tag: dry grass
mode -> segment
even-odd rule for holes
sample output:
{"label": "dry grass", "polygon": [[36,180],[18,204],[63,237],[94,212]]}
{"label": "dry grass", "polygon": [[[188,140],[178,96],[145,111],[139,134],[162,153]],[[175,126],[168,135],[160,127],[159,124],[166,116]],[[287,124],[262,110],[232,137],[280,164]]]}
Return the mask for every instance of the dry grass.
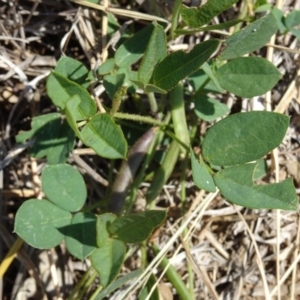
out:
{"label": "dry grass", "polygon": [[[40,181],[39,176],[45,164],[45,160],[33,160],[26,152],[26,146],[17,146],[14,139],[19,130],[29,130],[31,117],[55,110],[45,93],[45,79],[62,53],[82,61],[92,69],[108,57],[108,48],[116,42],[106,40],[107,20],[103,12],[108,11],[114,14],[122,24],[128,21],[143,25],[151,20],[168,20],[170,10],[162,4],[151,10],[148,0],[141,6],[132,1],[134,7],[112,5],[107,0],[100,5],[92,5],[80,0],[60,1],[41,0],[37,1],[21,1],[0,0],[0,120],[1,124],[0,157],[0,239],[0,262],[12,248],[17,236],[12,233],[15,213],[23,201],[29,198],[41,197]],[[150,272],[156,273],[158,287],[165,299],[172,299],[172,289],[158,264],[159,260],[166,255],[188,285],[194,284],[195,299],[300,299],[300,274],[297,270],[300,258],[299,247],[300,232],[299,228],[300,222],[298,212],[293,212],[243,209],[229,204],[218,193],[206,194],[192,186],[190,172],[186,183],[188,211],[184,216],[180,215],[180,188],[178,172],[172,178],[162,193],[160,200],[170,207],[170,217],[153,240],[162,251],[153,259],[141,277],[113,295],[109,299],[136,299],[135,291],[143,284]],[[296,189],[300,194],[299,147],[300,142],[299,43],[296,38],[288,34],[284,36],[274,36],[268,47],[263,49],[260,54],[272,61],[284,75],[282,81],[268,95],[238,102],[232,97],[225,100],[231,109],[245,111],[263,109],[285,113],[291,117],[290,127],[283,143],[267,157],[269,173],[265,180],[269,182],[278,182],[290,176],[294,178]],[[49,251],[37,251],[28,246],[14,252],[18,260],[11,260],[0,283],[0,299],[65,299],[90,265],[89,261],[79,262],[70,258],[63,245]],[[89,200],[91,204],[103,196],[107,182],[108,162],[78,148],[70,159],[84,174],[89,187]],[[213,34],[220,37],[219,33],[206,33],[188,39],[178,38],[169,48],[185,49]],[[140,267],[140,251],[137,247],[132,249],[122,270],[123,274]],[[300,0],[270,1],[286,13],[294,9],[300,9]],[[240,1],[232,15],[221,15],[222,21],[236,16],[247,1]],[[99,87],[94,91],[101,101],[103,90]],[[98,283],[97,278],[91,285],[91,290],[95,289]],[[142,199],[144,186],[141,190]]]}

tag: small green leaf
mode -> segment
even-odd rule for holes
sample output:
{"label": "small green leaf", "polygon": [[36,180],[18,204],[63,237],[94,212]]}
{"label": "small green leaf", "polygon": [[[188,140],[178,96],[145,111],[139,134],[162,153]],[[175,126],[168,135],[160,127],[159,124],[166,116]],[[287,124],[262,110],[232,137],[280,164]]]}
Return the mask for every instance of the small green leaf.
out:
{"label": "small green leaf", "polygon": [[253,112],[233,114],[225,118],[214,125],[209,129],[203,140],[202,149],[203,158],[212,165],[221,166],[227,166],[249,162],[260,158],[279,145],[284,137],[289,123],[289,119],[286,115],[271,112],[261,111],[253,111]]}
{"label": "small green leaf", "polygon": [[34,138],[36,143],[30,148],[30,153],[33,157],[40,158],[47,156],[49,151],[53,145],[53,140],[57,137],[57,133],[61,125],[61,115],[57,113],[51,113],[35,117],[32,118],[31,126],[32,130],[19,133],[16,137],[16,141],[19,143],[24,143],[27,139]]}
{"label": "small green leaf", "polygon": [[84,144],[90,147],[99,155],[103,157],[114,159],[125,158],[127,150],[127,143],[125,139],[122,131],[120,127],[116,125],[112,117],[107,114],[99,114],[92,118],[84,127],[81,132],[81,137]]}
{"label": "small green leaf", "polygon": [[200,27],[208,23],[216,16],[222,12],[228,9],[239,0],[208,0],[206,3],[198,8],[190,8],[183,5],[182,6],[181,11],[181,15],[184,22],[190,27],[195,28]]}
{"label": "small green leaf", "polygon": [[195,107],[195,114],[201,119],[210,122],[215,120],[218,118],[223,116],[229,112],[229,110],[228,106],[212,98],[211,98],[204,94],[196,94],[195,99],[194,97]]}
{"label": "small green leaf", "polygon": [[112,99],[113,99],[118,90],[124,85],[125,74],[113,74],[115,75],[108,74],[103,77],[103,84],[107,93],[111,100]]}
{"label": "small green leaf", "polygon": [[14,231],[31,246],[40,249],[49,249],[60,244],[64,237],[64,236],[58,229],[69,225],[71,221],[71,214],[48,201],[35,199],[31,199],[24,202],[19,209],[16,215]]}
{"label": "small green leaf", "polygon": [[145,84],[149,83],[151,78],[153,74],[154,69],[157,63],[163,59],[167,54],[167,48],[166,35],[162,26],[158,25],[154,22],[154,29],[152,32],[151,37],[149,41],[138,72],[138,80]]}
{"label": "small green leaf", "polygon": [[138,32],[122,44],[117,50],[115,54],[115,60],[116,64],[120,67],[126,67],[131,65],[138,61],[142,56],[146,49],[149,40],[151,35],[154,28],[154,27],[153,23]]}
{"label": "small green leaf", "polygon": [[78,111],[76,116],[76,120],[80,120],[91,117],[96,114],[97,109],[95,101],[91,97],[87,90],[81,86],[62,75],[53,71],[52,71],[48,77],[46,86],[48,95],[51,99],[54,104],[55,105],[62,110],[64,110],[68,100],[75,95],[78,95],[81,101],[78,107]]}
{"label": "small green leaf", "polygon": [[88,256],[97,248],[96,241],[96,218],[94,214],[86,212],[79,212],[74,215],[72,219],[71,224],[64,228],[59,229],[65,236],[66,246],[69,252],[75,257],[81,260],[85,259]]}
{"label": "small green leaf", "polygon": [[298,201],[292,178],[289,178],[280,183],[265,185],[253,185],[252,178],[256,164],[247,164],[227,168],[222,170],[215,175],[214,178],[216,184],[225,198],[234,203],[242,206],[254,209],[274,209],[293,210],[297,210],[298,205]]}
{"label": "small green leaf", "polygon": [[215,192],[216,188],[212,177],[208,170],[208,168],[204,162],[201,156],[200,157],[200,161],[197,160],[194,153],[191,148],[191,156],[192,174],[195,185],[199,188],[211,192]]}
{"label": "small green leaf", "polygon": [[93,252],[90,257],[92,265],[96,271],[99,275],[101,284],[104,287],[106,287],[113,282],[116,277],[119,273],[121,267],[123,263],[126,251],[126,247],[124,242],[119,240],[113,239],[107,239],[106,243],[94,251]]}
{"label": "small green leaf", "polygon": [[300,25],[300,10],[293,10],[288,14],[284,20],[286,27],[290,29],[296,26]]}
{"label": "small green leaf", "polygon": [[115,66],[115,62],[114,58],[111,58],[107,60],[97,69],[97,74],[102,76],[108,74],[113,70]]}
{"label": "small green leaf", "polygon": [[194,72],[214,53],[218,46],[221,40],[214,39],[210,39],[197,45],[188,53],[182,51],[178,51],[173,53],[169,55],[158,64],[154,71],[153,84],[158,87],[162,89],[167,91],[171,89],[181,80],[188,76]]}
{"label": "small green leaf", "polygon": [[108,228],[111,223],[117,219],[117,216],[111,213],[106,213],[97,216],[96,230],[97,232],[97,246],[99,247],[103,246],[110,237],[110,233],[108,232]]}
{"label": "small green leaf", "polygon": [[138,243],[143,241],[147,239],[155,228],[163,223],[166,217],[166,211],[155,210],[147,211],[131,215],[124,216],[117,219],[108,227],[109,232],[113,235],[113,237],[121,240],[128,243]]}
{"label": "small green leaf", "polygon": [[238,96],[248,98],[264,94],[274,87],[274,86],[282,76],[278,70],[272,63],[265,59],[260,57],[242,57],[230,61],[225,64],[220,68],[216,71],[216,76],[221,86],[226,90]]}
{"label": "small green leaf", "polygon": [[77,211],[82,208],[85,202],[87,195],[85,184],[82,176],[76,169],[69,165],[65,164],[59,164],[57,165],[53,165],[47,166],[44,170],[42,174],[42,189],[48,199],[59,207],[65,210],[70,211]]}
{"label": "small green leaf", "polygon": [[75,82],[83,87],[87,89],[90,83],[91,82],[87,81],[89,71],[88,70],[81,62],[74,59],[70,57],[64,56],[62,56],[57,63],[55,67],[54,71],[66,77],[70,80]]}
{"label": "small green leaf", "polygon": [[283,11],[277,8],[278,7],[273,7],[272,10],[272,14],[273,14],[275,18],[277,23],[277,27],[280,32],[280,33],[284,33],[287,29],[284,23],[284,16]]}
{"label": "small green leaf", "polygon": [[238,31],[227,39],[226,42],[227,46],[226,47],[220,56],[220,60],[228,60],[240,57],[246,54],[257,50],[264,46],[277,31],[277,23],[275,18],[273,14],[270,14],[255,21],[244,28]]}
{"label": "small green leaf", "polygon": [[52,146],[49,150],[47,156],[48,165],[49,164],[59,164],[64,163],[67,161],[69,154],[72,150],[74,146],[75,140],[75,136],[74,132],[70,127],[67,121],[65,120],[64,119],[58,131],[56,132],[57,136],[52,141]]}

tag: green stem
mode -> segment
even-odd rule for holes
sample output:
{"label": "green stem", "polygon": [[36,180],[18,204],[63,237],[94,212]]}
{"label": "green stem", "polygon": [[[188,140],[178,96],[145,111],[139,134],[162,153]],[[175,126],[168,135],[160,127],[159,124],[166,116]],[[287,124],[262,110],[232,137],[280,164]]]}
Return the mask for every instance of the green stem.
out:
{"label": "green stem", "polygon": [[[179,82],[175,88],[170,92],[171,112],[174,129],[175,134],[176,136],[181,142],[189,147],[190,143],[190,140],[188,128],[186,121],[185,106],[184,95],[184,91],[182,82]],[[182,153],[186,153],[186,147],[180,147]]]}
{"label": "green stem", "polygon": [[92,269],[93,273],[91,273],[89,278],[88,279],[84,284],[78,295],[76,299],[82,299],[85,297],[83,297],[84,295],[90,287],[93,282],[97,276],[96,270]]}
{"label": "green stem", "polygon": [[148,95],[147,93],[151,109],[152,112],[155,113],[158,111],[158,108],[155,96],[154,97],[154,93],[148,93]]}
{"label": "green stem", "polygon": [[150,117],[138,115],[125,113],[116,112],[114,115],[115,118],[131,120],[133,121],[147,123],[160,126],[164,126],[165,125],[164,122],[162,122]]}
{"label": "green stem", "polygon": [[171,40],[173,40],[175,36],[175,31],[178,25],[178,21],[180,10],[182,4],[182,0],[175,0],[175,3],[173,5],[172,16],[171,25],[170,34]]}
{"label": "green stem", "polygon": [[[186,284],[182,281],[181,277],[177,272],[175,268],[170,264],[169,260],[165,257],[161,262],[160,264],[162,268],[164,268],[168,267],[167,271],[165,272],[166,276],[172,284],[173,286],[176,290],[181,300],[189,300],[194,299],[191,294],[189,290],[187,289]],[[152,245],[152,248],[155,253],[158,254],[159,250],[156,245]]]}

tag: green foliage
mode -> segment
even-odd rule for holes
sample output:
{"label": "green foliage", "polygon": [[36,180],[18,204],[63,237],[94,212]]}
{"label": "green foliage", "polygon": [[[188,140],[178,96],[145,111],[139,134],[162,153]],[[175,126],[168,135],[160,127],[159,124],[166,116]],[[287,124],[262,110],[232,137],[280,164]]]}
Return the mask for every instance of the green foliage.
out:
{"label": "green foliage", "polygon": [[291,34],[295,36],[300,40],[300,32],[299,28],[300,22],[300,10],[294,10],[290,12],[287,16],[284,16],[283,12],[277,8],[275,6],[273,9],[272,7],[272,12],[276,19],[278,28],[281,33],[285,33],[289,32]]}
{"label": "green foliage", "polygon": [[115,279],[118,274],[123,263],[126,252],[126,247],[124,242],[113,238],[108,238],[104,244],[93,252],[90,257],[92,265],[99,275],[102,287],[106,287],[112,283]]}
{"label": "green foliage", "polygon": [[188,54],[182,51],[178,51],[173,53],[169,55],[156,66],[155,71],[153,77],[153,84],[158,87],[162,89],[167,91],[171,89],[181,80],[198,70],[201,65],[214,53],[219,45],[220,41],[216,39],[212,39],[196,45]]}
{"label": "green foliage", "polygon": [[258,209],[274,209],[297,210],[298,204],[298,199],[295,191],[293,187],[293,183],[291,177],[282,182],[268,185],[254,185],[252,179],[256,164],[246,164],[232,167],[226,168],[218,172],[214,177],[215,182],[223,195],[233,203],[246,207]]}
{"label": "green foliage", "polygon": [[45,200],[31,199],[23,203],[16,215],[14,231],[31,246],[41,249],[46,249],[54,247],[61,243],[64,237],[64,236],[59,230],[60,227],[64,227],[69,225],[72,217],[70,213]]}
{"label": "green foliage", "polygon": [[189,8],[183,5],[182,4],[181,14],[184,22],[190,27],[195,28],[200,27],[210,22],[212,19],[223,11],[228,9],[239,0],[225,0],[221,1],[217,0],[208,0],[206,3],[198,8]]}
{"label": "green foliage", "polygon": [[201,155],[199,157],[199,162],[197,159],[193,151],[191,149],[191,163],[193,179],[195,184],[198,188],[203,189],[210,192],[214,192],[216,191],[216,187],[213,178],[208,169],[208,166],[205,164]]}
{"label": "green foliage", "polygon": [[96,218],[94,214],[86,212],[85,213],[79,212],[74,215],[72,219],[71,224],[63,230],[61,230],[65,236],[65,240],[67,248],[70,253],[77,258],[82,260],[89,256],[97,247],[96,242]]}
{"label": "green foliage", "polygon": [[[104,289],[97,297],[101,299],[130,279],[129,275],[116,280],[126,255],[126,243],[140,243],[148,239],[154,229],[162,224],[166,218],[166,211],[149,210],[129,215],[137,188],[142,181],[153,176],[146,195],[148,205],[154,201],[171,175],[175,166],[184,157],[184,172],[190,157],[193,180],[196,186],[209,192],[215,192],[218,188],[227,201],[253,209],[277,209],[296,210],[298,202],[291,177],[277,184],[256,185],[253,181],[267,174],[263,157],[280,144],[288,128],[289,118],[281,114],[261,111],[231,114],[228,107],[218,99],[224,91],[248,98],[266,93],[280,80],[281,74],[274,65],[265,59],[251,54],[265,45],[278,28],[282,34],[289,31],[297,36],[297,27],[300,23],[298,10],[285,17],[277,10],[251,23],[225,40],[210,39],[194,46],[189,52],[179,50],[168,54],[167,43],[176,33],[183,34],[228,28],[245,20],[233,20],[215,25],[205,26],[217,15],[233,6],[238,0],[209,0],[199,8],[187,8],[177,0],[169,34],[162,26],[154,22],[123,41],[123,37],[115,53],[96,70],[89,70],[80,62],[69,57],[62,57],[47,79],[47,94],[59,112],[32,118],[31,131],[21,133],[16,137],[19,144],[31,138],[35,143],[29,150],[31,155],[37,158],[46,157],[48,164],[42,173],[42,188],[47,200],[30,199],[22,204],[16,215],[15,232],[29,244],[40,249],[55,247],[64,240],[68,251],[75,257],[82,260],[89,257]],[[101,215],[95,215],[90,207],[84,207],[87,196],[84,180],[76,169],[66,163],[75,143],[75,137],[101,157],[109,159],[124,159],[114,184],[110,184],[107,193],[111,198],[101,199]],[[150,135],[132,146],[125,127],[130,126],[135,128],[132,121],[151,123]],[[96,103],[87,89],[91,80],[102,82],[109,100],[98,110]],[[190,293],[171,267],[167,273],[183,298],[189,299]],[[201,137],[196,127],[197,118],[207,122],[215,121],[228,114],[230,115],[217,122]],[[164,155],[152,175],[147,174],[149,164],[156,159],[155,150],[160,146]],[[149,99],[151,112],[143,105],[140,95],[135,92],[140,88]],[[109,35],[118,30],[119,25],[109,13]],[[128,113],[126,98],[133,101],[138,114]],[[264,12],[266,3],[260,0],[255,8]],[[200,156],[195,155],[191,147],[198,147],[202,140]],[[118,198],[121,204],[113,211],[111,202]],[[155,93],[163,94],[157,104]],[[124,202],[128,202],[125,213],[121,211]],[[213,58],[219,47],[224,50]],[[140,126],[146,133],[149,127]],[[180,25],[179,13],[184,21]],[[188,77],[189,86],[183,82]],[[112,214],[115,210],[121,215]]]}
{"label": "green foliage", "polygon": [[222,88],[238,96],[248,98],[264,94],[272,88],[275,87],[274,86],[282,76],[276,67],[266,59],[259,57],[240,57],[242,58],[237,58],[230,61],[225,64],[217,70],[216,75]]}
{"label": "green foliage", "polygon": [[61,119],[61,115],[57,113],[50,113],[48,114],[32,118],[31,130],[26,132],[19,133],[16,137],[17,142],[22,143],[31,138],[35,140],[34,145],[30,149],[30,155],[36,158],[40,158],[47,157],[48,163],[53,164],[64,163],[68,158],[69,153],[73,148],[75,140],[75,135],[74,133],[66,121]]}
{"label": "green foliage", "polygon": [[231,36],[225,41],[227,45],[220,57],[221,60],[228,60],[240,57],[247,53],[255,51],[264,46],[270,39],[272,35],[276,33],[277,29],[277,25],[276,20],[273,14],[270,14],[261,18],[242,29]]}
{"label": "green foliage", "polygon": [[121,158],[125,158],[127,150],[127,143],[119,126],[115,124],[113,118],[107,114],[100,114],[94,116],[83,128],[81,132],[82,141],[88,146],[94,149],[97,154],[101,156],[114,159]]}
{"label": "green foliage", "polygon": [[195,105],[195,114],[201,119],[209,122],[212,121],[216,120],[218,118],[223,116],[229,112],[228,106],[212,98],[211,98],[204,94],[197,94],[194,99]]}
{"label": "green foliage", "polygon": [[86,199],[87,194],[85,184],[83,179],[80,173],[70,165],[62,164],[47,166],[44,170],[42,174],[42,189],[48,199],[53,203],[59,207],[70,212],[77,211],[82,208]]}
{"label": "green foliage", "polygon": [[138,243],[143,241],[147,239],[155,227],[156,227],[162,224],[166,217],[166,211],[149,210],[151,211],[147,211],[131,215],[124,216],[119,218],[114,221],[109,225],[108,229],[112,236],[125,242],[130,243]]}
{"label": "green foliage", "polygon": [[260,158],[279,145],[285,134],[290,120],[287,116],[277,113],[261,111],[254,111],[252,112],[234,114],[220,121],[210,128],[205,136],[202,144],[203,158],[212,165],[223,166],[228,166],[246,163]]}

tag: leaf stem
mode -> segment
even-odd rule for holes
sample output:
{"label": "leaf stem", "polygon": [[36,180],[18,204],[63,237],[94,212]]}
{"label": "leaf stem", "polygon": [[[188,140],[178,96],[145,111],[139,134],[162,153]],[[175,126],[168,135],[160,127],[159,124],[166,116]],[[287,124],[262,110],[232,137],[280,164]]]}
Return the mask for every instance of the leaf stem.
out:
{"label": "leaf stem", "polygon": [[147,123],[160,126],[165,126],[165,123],[161,121],[159,121],[153,118],[145,116],[138,115],[125,113],[117,112],[114,115],[115,118],[131,120],[133,121]]}

